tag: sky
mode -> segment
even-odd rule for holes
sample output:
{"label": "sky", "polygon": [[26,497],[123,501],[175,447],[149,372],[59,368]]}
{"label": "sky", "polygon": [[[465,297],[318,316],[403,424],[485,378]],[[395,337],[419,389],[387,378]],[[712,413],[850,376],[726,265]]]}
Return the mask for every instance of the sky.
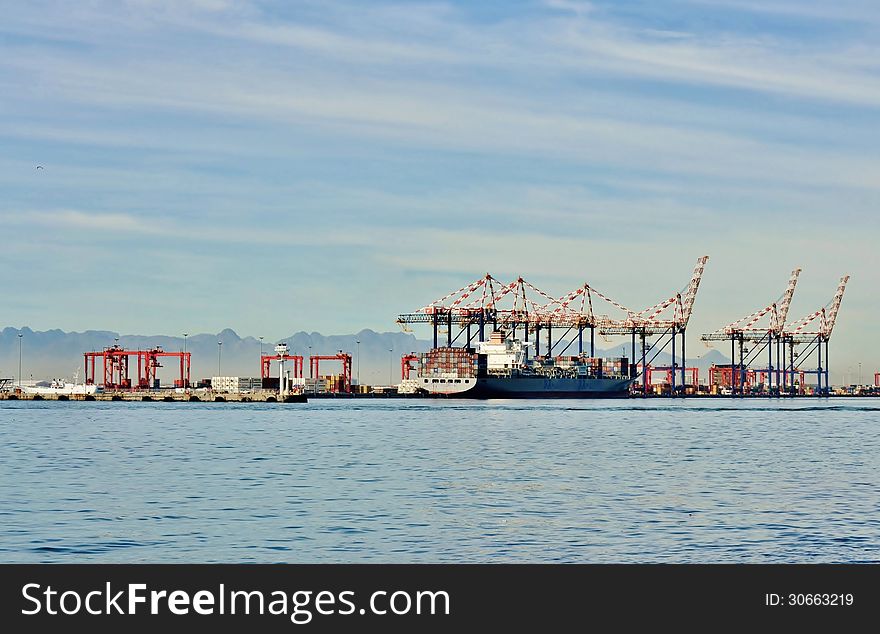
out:
{"label": "sky", "polygon": [[872,1],[751,0],[423,2],[161,0],[0,2],[0,166],[3,290],[1,326],[171,334],[234,330],[270,339],[301,330],[334,333],[396,329],[395,319],[489,272],[499,280],[521,276],[557,297],[586,281],[629,307],[647,307],[683,288],[699,255],[710,256],[688,333],[692,355],[706,350],[698,337],[779,298],[793,267],[804,267],[789,318],[809,313],[830,301],[841,274],[852,275],[833,339],[832,360],[839,374],[857,365],[880,371],[878,238],[880,234],[880,8]]}

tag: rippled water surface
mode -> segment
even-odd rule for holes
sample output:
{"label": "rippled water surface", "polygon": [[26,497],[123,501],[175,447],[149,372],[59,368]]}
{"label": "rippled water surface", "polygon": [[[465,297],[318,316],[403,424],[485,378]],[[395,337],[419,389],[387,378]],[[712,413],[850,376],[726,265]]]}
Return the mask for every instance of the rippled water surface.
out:
{"label": "rippled water surface", "polygon": [[746,401],[696,399],[687,401],[515,401],[467,402],[410,400],[341,401],[315,400],[305,405],[161,403],[54,403],[0,402],[0,560],[20,562],[556,562],[774,562],[880,561],[880,400]]}

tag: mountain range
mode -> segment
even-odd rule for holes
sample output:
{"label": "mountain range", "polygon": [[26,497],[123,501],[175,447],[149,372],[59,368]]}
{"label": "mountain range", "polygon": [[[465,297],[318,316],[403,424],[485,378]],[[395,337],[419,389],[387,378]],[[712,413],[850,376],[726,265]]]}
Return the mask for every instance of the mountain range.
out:
{"label": "mountain range", "polygon": [[[0,331],[0,377],[19,377],[19,343],[21,343],[22,379],[71,378],[77,371],[83,380],[83,352],[98,351],[115,344],[131,349],[148,349],[159,347],[166,351],[183,351],[184,336],[119,334],[111,331],[66,332],[61,330],[35,331],[26,327],[19,329],[8,327]],[[291,355],[330,355],[343,351],[353,354],[353,377],[366,384],[383,385],[400,380],[400,355],[412,352],[423,352],[430,349],[431,341],[416,338],[413,334],[404,332],[378,332],[366,329],[354,334],[326,335],[316,332],[297,332],[282,340],[288,344]],[[259,376],[260,339],[250,336],[242,337],[233,330],[227,329],[215,334],[203,333],[186,336],[186,350],[192,353],[192,380],[214,376]],[[688,366],[700,368],[702,380],[706,381],[706,371],[710,364],[729,363],[729,359],[713,348],[688,361]],[[178,371],[174,359],[168,359],[158,374],[163,383],[170,383]],[[629,343],[597,351],[597,356],[627,356]],[[672,356],[663,351],[654,361],[652,365],[669,365]],[[337,373],[338,364],[322,361],[321,373]],[[265,353],[271,352],[277,342],[264,340],[261,347]],[[101,373],[100,360],[96,366],[96,375]],[[132,366],[130,375],[135,378],[137,370]],[[557,354],[565,347],[563,342],[556,349]],[[308,376],[308,359],[304,372]]]}

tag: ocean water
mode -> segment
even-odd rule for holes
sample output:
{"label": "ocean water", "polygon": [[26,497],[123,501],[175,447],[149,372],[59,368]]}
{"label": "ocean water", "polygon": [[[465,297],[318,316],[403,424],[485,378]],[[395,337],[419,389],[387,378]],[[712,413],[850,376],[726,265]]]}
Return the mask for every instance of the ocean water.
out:
{"label": "ocean water", "polygon": [[306,405],[177,403],[0,402],[0,562],[880,562],[880,399],[729,400],[696,399],[683,401],[540,401],[314,400]]}

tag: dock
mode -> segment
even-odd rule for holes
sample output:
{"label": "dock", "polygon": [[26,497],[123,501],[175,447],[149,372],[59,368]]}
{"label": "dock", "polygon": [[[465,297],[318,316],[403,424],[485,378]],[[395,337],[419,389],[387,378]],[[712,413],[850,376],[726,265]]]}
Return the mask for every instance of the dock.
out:
{"label": "dock", "polygon": [[74,401],[129,402],[178,402],[249,403],[303,403],[313,399],[372,399],[431,398],[426,394],[401,394],[394,392],[349,393],[341,392],[323,392],[304,394],[290,394],[282,400],[276,392],[266,391],[247,393],[217,393],[209,392],[185,393],[174,390],[155,390],[148,393],[141,391],[123,391],[103,392],[87,395],[77,394],[73,395],[35,394],[8,392],[0,392],[0,401]]}

